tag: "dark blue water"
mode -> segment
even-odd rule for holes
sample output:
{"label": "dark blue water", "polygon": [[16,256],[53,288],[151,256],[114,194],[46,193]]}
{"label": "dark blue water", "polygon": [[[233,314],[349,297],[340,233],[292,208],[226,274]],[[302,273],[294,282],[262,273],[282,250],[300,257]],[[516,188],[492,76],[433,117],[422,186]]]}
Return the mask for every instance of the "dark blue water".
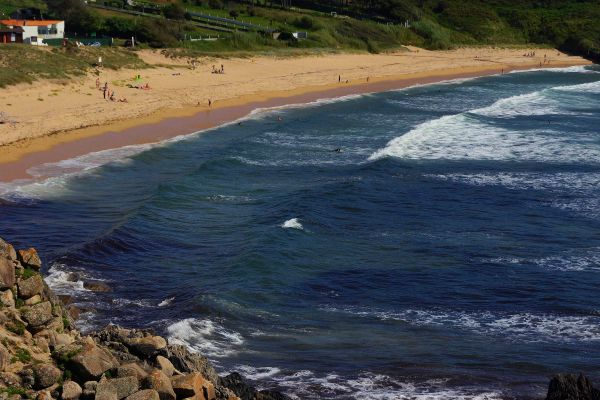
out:
{"label": "dark blue water", "polygon": [[[600,374],[600,69],[587,67],[511,74],[428,86],[256,113],[251,118],[205,133],[146,148],[127,148],[42,167],[56,174],[84,168],[82,172],[12,189],[0,206],[0,236],[21,246],[36,246],[44,256],[53,288],[75,294],[81,306],[93,309],[81,322],[85,330],[110,322],[131,326],[152,326],[170,338],[207,355],[224,371],[240,370],[262,387],[280,388],[302,399],[410,399],[543,397],[548,378],[555,372],[586,372],[596,380]],[[64,280],[69,271],[78,271],[88,278],[103,279],[115,289],[111,294],[94,294]]]}

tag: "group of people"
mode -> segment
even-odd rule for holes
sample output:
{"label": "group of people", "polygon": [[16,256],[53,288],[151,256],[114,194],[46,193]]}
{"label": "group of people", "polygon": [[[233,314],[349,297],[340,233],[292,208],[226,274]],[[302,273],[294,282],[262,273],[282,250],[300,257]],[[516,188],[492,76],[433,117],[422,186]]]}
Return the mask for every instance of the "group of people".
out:
{"label": "group of people", "polygon": [[114,102],[123,102],[125,103],[129,101],[125,98],[121,98],[117,99],[116,95],[114,90],[109,90],[108,83],[109,82],[105,82],[101,89],[101,84],[99,78],[97,78],[96,83],[96,87],[98,90],[102,90],[104,99],[107,100],[107,99]]}
{"label": "group of people", "polygon": [[222,63],[220,69],[216,68],[216,67],[214,64],[212,67],[212,73],[215,74],[224,74],[224,66]]}

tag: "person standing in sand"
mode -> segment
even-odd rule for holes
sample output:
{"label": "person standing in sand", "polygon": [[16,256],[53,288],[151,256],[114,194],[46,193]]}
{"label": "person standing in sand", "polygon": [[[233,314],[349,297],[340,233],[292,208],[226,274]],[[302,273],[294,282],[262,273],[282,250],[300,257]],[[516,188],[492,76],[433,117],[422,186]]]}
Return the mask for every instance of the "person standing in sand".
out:
{"label": "person standing in sand", "polygon": [[211,99],[208,99],[208,105],[210,109],[212,105],[212,103]]}

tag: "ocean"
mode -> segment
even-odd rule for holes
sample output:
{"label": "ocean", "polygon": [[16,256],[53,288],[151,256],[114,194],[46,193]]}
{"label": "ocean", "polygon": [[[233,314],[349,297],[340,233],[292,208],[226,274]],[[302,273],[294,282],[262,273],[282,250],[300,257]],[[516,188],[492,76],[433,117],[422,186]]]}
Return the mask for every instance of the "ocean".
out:
{"label": "ocean", "polygon": [[[254,112],[245,118],[202,133],[181,136],[162,143],[104,151],[32,169],[33,176],[52,175],[46,180],[4,185],[0,203],[0,236],[21,247],[35,246],[44,258],[48,282],[57,292],[72,294],[84,312],[79,325],[86,331],[111,323],[132,327],[151,326],[161,334],[209,357],[222,373],[238,370],[259,387],[279,389],[298,399],[471,399],[544,398],[549,378],[556,372],[584,372],[598,382],[600,375],[600,67],[594,66],[529,71],[413,87],[381,93],[360,95]],[[110,293],[93,293],[83,288],[82,279],[103,280],[114,289]],[[80,281],[68,282],[68,273],[78,272]]]}

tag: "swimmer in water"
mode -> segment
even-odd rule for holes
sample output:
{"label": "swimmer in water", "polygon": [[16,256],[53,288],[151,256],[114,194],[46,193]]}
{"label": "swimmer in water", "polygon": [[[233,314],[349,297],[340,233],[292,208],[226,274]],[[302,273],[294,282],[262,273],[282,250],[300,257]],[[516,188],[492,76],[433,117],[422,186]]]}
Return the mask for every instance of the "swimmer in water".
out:
{"label": "swimmer in water", "polygon": [[342,151],[342,149],[341,148],[337,148],[333,150],[334,152],[341,153]]}

